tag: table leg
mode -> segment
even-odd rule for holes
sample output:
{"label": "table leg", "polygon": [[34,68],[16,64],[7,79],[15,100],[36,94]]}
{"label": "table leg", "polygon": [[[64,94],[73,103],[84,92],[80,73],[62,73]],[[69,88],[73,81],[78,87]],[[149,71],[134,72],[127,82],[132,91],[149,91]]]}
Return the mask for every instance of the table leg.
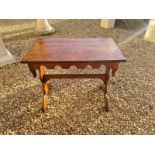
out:
{"label": "table leg", "polygon": [[42,66],[40,66],[40,79],[43,85],[43,95],[44,93],[43,100],[43,107],[42,108],[43,112],[45,112],[47,108],[47,94],[49,90],[47,83],[45,82],[43,76],[44,78],[44,72],[45,74],[44,69],[44,67]]}
{"label": "table leg", "polygon": [[109,101],[107,93],[107,89],[109,78],[109,76],[110,68],[107,68],[106,66],[105,78],[104,83],[105,87],[104,92],[105,106],[105,109],[108,113],[109,109]]}
{"label": "table leg", "polygon": [[47,108],[47,96],[48,90],[49,92],[48,85],[45,83],[43,83],[43,91],[44,95],[43,100],[43,107],[42,108],[43,112],[45,112]]}
{"label": "table leg", "polygon": [[36,77],[36,71],[33,65],[34,64],[28,64],[30,72],[33,74],[33,77]]}

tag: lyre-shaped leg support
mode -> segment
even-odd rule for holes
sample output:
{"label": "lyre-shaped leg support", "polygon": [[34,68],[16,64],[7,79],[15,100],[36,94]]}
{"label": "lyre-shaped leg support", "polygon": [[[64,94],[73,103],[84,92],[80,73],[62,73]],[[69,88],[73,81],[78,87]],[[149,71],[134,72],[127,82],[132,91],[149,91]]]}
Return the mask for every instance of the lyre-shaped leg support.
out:
{"label": "lyre-shaped leg support", "polygon": [[110,68],[112,72],[112,75],[114,78],[115,74],[116,70],[117,72],[118,67],[118,63],[113,63],[111,64],[106,65],[105,78],[104,83],[105,87],[104,92],[105,105],[105,109],[108,113],[109,109],[109,99],[107,93],[107,88],[110,77]]}

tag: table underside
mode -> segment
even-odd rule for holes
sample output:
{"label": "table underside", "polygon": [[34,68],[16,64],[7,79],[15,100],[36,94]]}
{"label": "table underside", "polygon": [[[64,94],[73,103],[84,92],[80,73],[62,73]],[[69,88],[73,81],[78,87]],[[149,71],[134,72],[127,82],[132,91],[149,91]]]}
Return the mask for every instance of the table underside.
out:
{"label": "table underside", "polygon": [[[58,62],[30,62],[29,64],[28,62],[29,70],[30,70],[34,77],[36,77],[36,71],[39,70],[40,81],[42,82],[43,88],[43,105],[42,109],[44,113],[45,112],[47,107],[47,96],[49,89],[47,82],[48,80],[53,79],[71,79],[78,78],[76,79],[87,78],[97,78],[102,80],[104,84],[104,92],[105,106],[105,110],[108,111],[109,111],[109,102],[107,94],[107,87],[110,76],[112,73],[112,76],[115,76],[115,72],[116,72],[118,68],[119,62]],[[78,70],[79,69],[83,69],[88,65],[92,67],[92,69],[97,69],[102,65],[106,66],[105,67],[105,73],[93,74],[45,74],[45,68],[48,69],[54,69],[57,65],[64,69],[67,69],[71,67],[72,66],[76,66]],[[101,88],[103,88],[102,85]]]}

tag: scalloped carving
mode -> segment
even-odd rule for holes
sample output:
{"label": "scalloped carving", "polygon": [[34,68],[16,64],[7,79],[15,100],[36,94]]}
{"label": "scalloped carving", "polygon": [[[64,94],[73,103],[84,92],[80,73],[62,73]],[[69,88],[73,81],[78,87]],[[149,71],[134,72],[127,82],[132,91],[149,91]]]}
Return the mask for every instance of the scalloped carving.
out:
{"label": "scalloped carving", "polygon": [[101,68],[93,69],[91,65],[85,65],[85,68],[80,69],[75,66],[76,65],[71,65],[69,68],[65,69],[58,65],[56,65],[54,69],[49,69],[45,67],[45,73],[46,75],[53,74],[96,74],[96,73],[100,74],[104,74],[106,69],[106,66],[102,65],[102,66],[99,67]]}
{"label": "scalloped carving", "polygon": [[55,68],[59,67],[63,69],[69,69],[73,67],[76,67],[78,69],[83,69],[87,67],[94,69],[100,68],[100,67],[104,65],[100,64],[75,64],[69,63],[67,64],[43,64],[43,66],[44,66],[48,69],[55,69]]}
{"label": "scalloped carving", "polygon": [[89,62],[85,63],[78,63],[74,62],[76,63],[31,63],[29,64],[29,68],[34,77],[36,77],[36,72],[37,68],[39,71],[40,67],[41,66],[45,66],[43,67],[47,69],[51,69],[62,68],[58,70],[67,69],[71,69],[76,67],[78,69],[92,68],[92,70],[95,69],[99,69],[103,68],[104,65],[104,72],[107,69],[111,71],[113,77],[114,75],[115,77],[115,72],[116,72],[118,68],[118,64],[120,63],[87,63]]}

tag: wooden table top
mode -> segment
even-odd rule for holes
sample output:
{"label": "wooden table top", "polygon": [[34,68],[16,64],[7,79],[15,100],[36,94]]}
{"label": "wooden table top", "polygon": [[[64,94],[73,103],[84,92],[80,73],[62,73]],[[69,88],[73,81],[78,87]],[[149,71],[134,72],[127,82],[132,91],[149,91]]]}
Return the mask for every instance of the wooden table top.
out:
{"label": "wooden table top", "polygon": [[33,45],[22,59],[21,61],[22,63],[39,62],[122,62],[127,60],[125,58],[114,42],[111,38],[42,38],[44,39],[40,39],[33,44],[35,45]]}

